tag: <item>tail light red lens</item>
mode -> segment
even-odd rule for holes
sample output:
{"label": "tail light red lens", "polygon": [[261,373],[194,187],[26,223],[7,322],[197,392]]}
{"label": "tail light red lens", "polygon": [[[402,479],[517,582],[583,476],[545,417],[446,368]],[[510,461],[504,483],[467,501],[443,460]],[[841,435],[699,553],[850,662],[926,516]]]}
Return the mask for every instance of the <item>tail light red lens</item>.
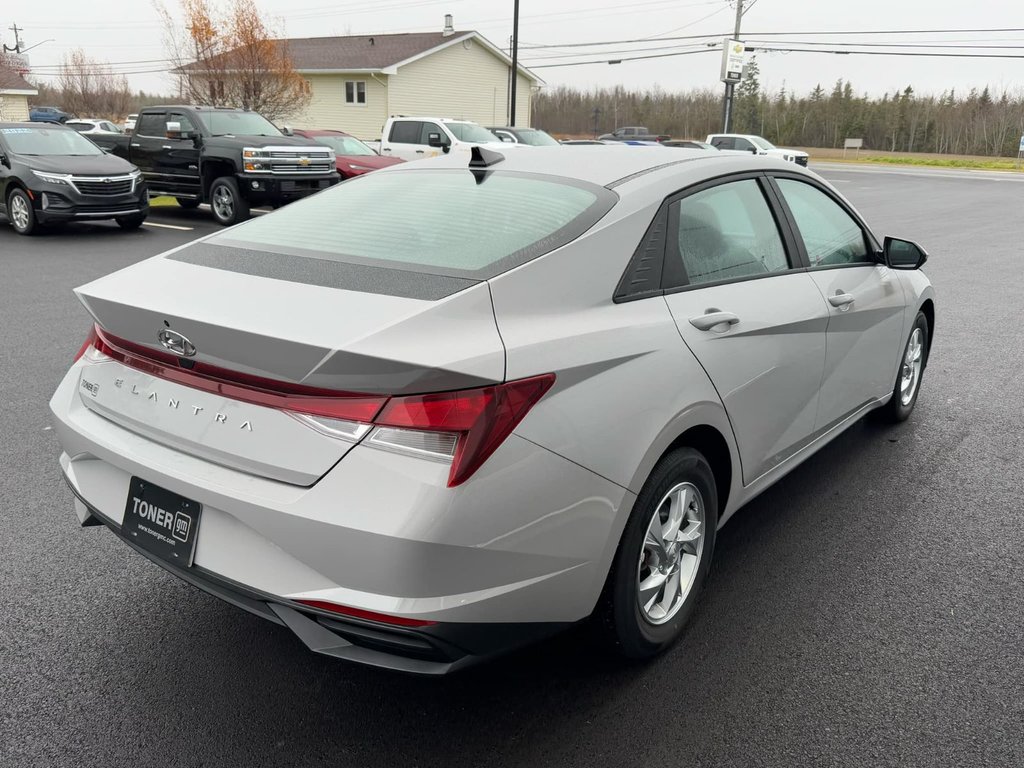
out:
{"label": "tail light red lens", "polygon": [[455,435],[456,443],[448,481],[449,488],[463,483],[483,464],[554,384],[555,374],[551,373],[477,389],[409,396],[380,396],[320,389],[239,373],[197,361],[189,368],[180,367],[178,357],[111,336],[96,326],[81,349],[76,360],[91,346],[124,365],[179,384],[244,402],[308,415],[395,429],[434,433],[439,436],[438,445]]}
{"label": "tail light red lens", "polygon": [[318,600],[303,600],[296,600],[297,603],[321,610],[341,615],[402,627],[424,627],[434,625],[438,622],[434,621],[394,616]]}
{"label": "tail light red lens", "polygon": [[553,385],[556,376],[552,373],[479,389],[405,397],[395,397],[388,401],[374,423],[379,425],[406,429],[457,433],[459,437],[449,476],[448,487],[454,487],[468,479],[490,456],[511,433],[529,411]]}

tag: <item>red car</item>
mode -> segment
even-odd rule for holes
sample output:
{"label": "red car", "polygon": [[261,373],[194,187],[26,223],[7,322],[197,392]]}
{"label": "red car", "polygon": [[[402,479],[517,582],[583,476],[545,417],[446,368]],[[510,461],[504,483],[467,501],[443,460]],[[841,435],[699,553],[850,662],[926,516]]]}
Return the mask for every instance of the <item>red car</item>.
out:
{"label": "red car", "polygon": [[341,131],[333,130],[310,130],[294,129],[293,134],[312,139],[318,143],[331,147],[335,151],[337,171],[343,179],[351,178],[378,169],[404,162],[400,158],[385,157],[378,154],[368,146],[354,137]]}

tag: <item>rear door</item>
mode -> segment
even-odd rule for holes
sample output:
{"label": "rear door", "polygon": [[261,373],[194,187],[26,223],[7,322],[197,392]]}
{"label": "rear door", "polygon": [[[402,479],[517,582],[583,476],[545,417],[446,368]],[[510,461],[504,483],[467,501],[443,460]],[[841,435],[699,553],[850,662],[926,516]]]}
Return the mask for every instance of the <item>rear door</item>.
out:
{"label": "rear door", "polygon": [[665,297],[681,336],[707,372],[727,410],[741,455],[744,484],[749,484],[807,444],[813,436],[825,355],[826,305],[812,278],[802,268],[790,233],[769,204],[769,180],[761,174],[749,174],[695,187],[669,203],[664,273]]}
{"label": "rear door", "polygon": [[386,141],[382,147],[382,154],[393,157],[397,157],[407,161],[423,158],[423,147],[420,142],[420,138],[422,131],[422,122],[414,120],[393,120]]}
{"label": "rear door", "polygon": [[786,213],[791,219],[798,243],[810,268],[809,275],[828,304],[827,352],[817,424],[818,431],[835,425],[893,388],[902,335],[905,298],[902,286],[896,275],[873,257],[879,248],[870,233],[850,208],[829,190],[806,177],[777,174],[775,178]]}
{"label": "rear door", "polygon": [[130,159],[143,173],[154,188],[154,191],[163,189],[162,183],[163,179],[158,166],[162,147],[165,142],[167,115],[166,111],[148,111],[140,115],[135,132],[130,138]]}

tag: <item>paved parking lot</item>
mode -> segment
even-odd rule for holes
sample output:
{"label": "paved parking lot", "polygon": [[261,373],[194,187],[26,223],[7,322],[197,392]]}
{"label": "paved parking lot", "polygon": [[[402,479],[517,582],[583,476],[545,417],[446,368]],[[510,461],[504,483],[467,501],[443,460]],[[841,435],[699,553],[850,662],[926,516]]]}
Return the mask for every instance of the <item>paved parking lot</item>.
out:
{"label": "paved parking lot", "polygon": [[859,766],[1024,766],[1024,352],[1020,234],[1024,179],[987,174],[824,167],[825,174],[859,207],[878,232],[918,239],[929,248],[939,316],[931,362],[912,421],[892,429],[865,420],[735,516],[721,533],[709,590],[683,638],[668,655],[646,666],[624,666],[602,657],[572,634],[452,678],[424,680],[355,667],[310,654],[293,635],[198,592],[131,552],[102,528],[78,529],[59,473],[46,402],[87,332],[87,318],[70,291],[76,285],[215,229],[203,212],[162,211],[150,218],[153,225],[131,234],[106,224],[77,227],[27,240],[0,226],[0,327],[3,331],[0,388],[0,766],[525,766],[552,765]]}

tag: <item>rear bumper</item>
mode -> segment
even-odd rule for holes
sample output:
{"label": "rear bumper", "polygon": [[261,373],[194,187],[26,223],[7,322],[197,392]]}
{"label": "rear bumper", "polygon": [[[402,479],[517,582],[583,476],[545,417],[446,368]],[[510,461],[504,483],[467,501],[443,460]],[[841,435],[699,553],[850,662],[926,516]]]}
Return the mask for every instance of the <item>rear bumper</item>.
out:
{"label": "rear bumper", "polygon": [[439,624],[419,629],[400,628],[370,621],[338,616],[235,583],[199,566],[183,568],[153,555],[122,534],[121,526],[92,507],[78,493],[73,483],[65,473],[65,480],[76,497],[76,512],[82,526],[104,525],[133,550],[170,573],[211,595],[273,623],[287,627],[311,650],[321,654],[370,666],[423,675],[443,675],[485,660],[523,645],[543,639],[566,629],[570,623],[467,624],[455,623]]}
{"label": "rear bumper", "polygon": [[[184,568],[156,559],[163,568],[230,603],[290,628],[311,650],[357,662],[427,674],[444,673],[551,634],[589,615],[599,596],[632,495],[620,487],[522,438],[511,436],[466,485],[447,489],[448,466],[357,445],[313,486],[297,486],[222,466],[144,437],[83,406],[79,394],[80,360],[64,379],[51,401],[56,433],[65,451],[60,460],[82,524],[101,522],[119,535],[132,476],[140,477],[203,505],[193,566]],[[337,615],[300,605],[299,600],[316,600],[390,616],[436,622],[412,629]]]}

